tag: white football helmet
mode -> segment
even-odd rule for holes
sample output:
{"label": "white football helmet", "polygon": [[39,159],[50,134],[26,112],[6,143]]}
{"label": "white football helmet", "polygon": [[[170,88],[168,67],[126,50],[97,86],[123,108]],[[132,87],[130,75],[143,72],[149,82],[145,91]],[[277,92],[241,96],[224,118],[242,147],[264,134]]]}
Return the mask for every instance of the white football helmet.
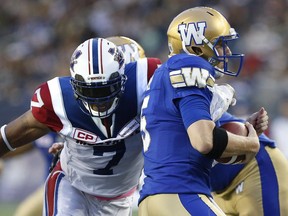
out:
{"label": "white football helmet", "polygon": [[[238,54],[232,53],[228,44],[229,43],[234,41],[239,38],[238,33],[230,25],[224,16],[216,10],[208,7],[193,7],[195,8],[188,9],[182,12],[172,20],[167,31],[168,41],[168,46],[170,51],[169,56],[170,56],[184,52],[188,54],[193,54],[201,57],[209,61],[220,74],[225,74],[233,76],[237,76],[242,68],[244,54]],[[222,68],[218,68],[220,64]]]}
{"label": "white football helmet", "polygon": [[87,114],[96,117],[104,118],[112,114],[118,106],[120,97],[124,91],[125,83],[127,78],[124,74],[125,64],[125,60],[123,52],[117,48],[115,44],[103,38],[93,38],[86,41],[78,46],[72,55],[70,64],[71,82],[74,92],[76,98],[79,103],[81,109]]}
{"label": "white football helmet", "polygon": [[123,36],[113,36],[106,38],[106,39],[112,42],[123,52],[125,56],[125,60],[126,64],[136,61],[140,58],[145,58],[145,52],[142,46],[134,40],[130,38]]}

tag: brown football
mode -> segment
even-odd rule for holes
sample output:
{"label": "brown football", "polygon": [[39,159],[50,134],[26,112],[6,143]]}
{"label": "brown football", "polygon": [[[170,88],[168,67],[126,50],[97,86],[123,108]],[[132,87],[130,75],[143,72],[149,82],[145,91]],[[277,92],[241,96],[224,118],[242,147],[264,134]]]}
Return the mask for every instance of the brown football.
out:
{"label": "brown football", "polygon": [[[248,134],[248,130],[245,124],[241,122],[237,122],[236,121],[232,122],[229,122],[222,125],[221,128],[223,128],[232,133],[235,134],[243,136],[247,136]],[[245,155],[234,155],[236,156],[220,158],[219,158],[215,160],[219,163],[226,164],[237,164],[243,162],[245,159]]]}
{"label": "brown football", "polygon": [[238,135],[247,136],[248,134],[248,129],[244,123],[240,122],[233,121],[235,122],[229,122],[222,125],[221,128],[223,128],[230,132]]}

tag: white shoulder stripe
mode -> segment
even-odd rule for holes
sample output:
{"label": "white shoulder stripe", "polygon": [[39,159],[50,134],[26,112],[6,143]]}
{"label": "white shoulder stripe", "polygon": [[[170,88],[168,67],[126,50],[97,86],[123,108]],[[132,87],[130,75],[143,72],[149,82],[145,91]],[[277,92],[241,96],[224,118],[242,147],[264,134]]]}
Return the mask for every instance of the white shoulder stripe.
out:
{"label": "white shoulder stripe", "polygon": [[70,121],[68,120],[64,104],[63,99],[62,91],[60,86],[59,79],[58,77],[48,81],[47,83],[50,91],[52,104],[54,110],[56,114],[62,122],[63,126],[62,130],[59,132],[65,135],[69,134],[72,130],[72,126]]}
{"label": "white shoulder stripe", "polygon": [[148,79],[148,62],[147,58],[142,58],[138,60],[137,59],[137,64],[136,77],[137,81],[136,79],[137,97],[138,101],[137,101],[138,106],[138,110],[140,111],[142,100],[142,96],[147,87]]}

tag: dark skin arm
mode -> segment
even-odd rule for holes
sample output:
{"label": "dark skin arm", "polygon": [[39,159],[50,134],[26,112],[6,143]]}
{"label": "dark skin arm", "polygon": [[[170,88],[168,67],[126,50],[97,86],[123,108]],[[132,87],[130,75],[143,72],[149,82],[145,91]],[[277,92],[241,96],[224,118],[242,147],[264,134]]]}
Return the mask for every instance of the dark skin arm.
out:
{"label": "dark skin arm", "polygon": [[[7,126],[5,129],[6,137],[13,149],[30,143],[41,137],[49,132],[50,130],[47,126],[41,123],[35,119],[30,109],[28,111],[16,119],[7,124]],[[10,151],[7,147],[3,140],[2,136],[0,134],[0,157],[3,157],[2,156]]]}
{"label": "dark skin arm", "polygon": [[[14,151],[11,151],[6,154],[2,157],[4,159],[12,158],[16,156],[21,155],[32,150],[34,147],[32,143],[29,143],[29,144],[22,146],[18,148]],[[2,159],[0,158],[0,176],[1,174],[1,173],[4,168],[4,164]]]}
{"label": "dark skin arm", "polygon": [[28,143],[30,144],[27,144],[16,149],[15,151],[11,151],[4,155],[3,158],[4,159],[10,158],[13,157],[20,155],[21,155],[30,151],[33,150],[34,147],[32,143]]}

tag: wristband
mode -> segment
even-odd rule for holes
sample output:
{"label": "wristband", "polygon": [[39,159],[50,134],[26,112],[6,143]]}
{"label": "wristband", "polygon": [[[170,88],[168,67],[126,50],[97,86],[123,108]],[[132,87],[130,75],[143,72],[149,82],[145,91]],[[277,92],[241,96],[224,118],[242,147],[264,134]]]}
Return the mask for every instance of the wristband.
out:
{"label": "wristband", "polygon": [[225,150],[228,143],[228,135],[226,130],[222,128],[219,128],[215,126],[213,130],[213,146],[211,150],[206,156],[210,158],[215,159],[219,158]]}
{"label": "wristband", "polygon": [[4,142],[9,150],[12,151],[16,150],[16,148],[13,148],[8,141],[6,136],[5,129],[7,125],[6,124],[2,126],[0,130],[1,131],[1,135]]}

